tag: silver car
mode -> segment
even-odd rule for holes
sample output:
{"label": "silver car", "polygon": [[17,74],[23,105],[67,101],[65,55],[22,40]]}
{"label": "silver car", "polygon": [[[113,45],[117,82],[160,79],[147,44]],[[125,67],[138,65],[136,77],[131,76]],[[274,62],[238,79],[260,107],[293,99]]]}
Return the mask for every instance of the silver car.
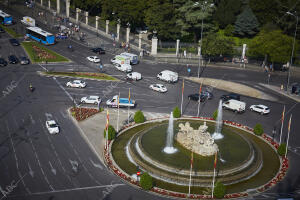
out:
{"label": "silver car", "polygon": [[23,56],[25,57],[20,57],[20,64],[22,65],[26,65],[30,63],[30,61],[27,57]]}

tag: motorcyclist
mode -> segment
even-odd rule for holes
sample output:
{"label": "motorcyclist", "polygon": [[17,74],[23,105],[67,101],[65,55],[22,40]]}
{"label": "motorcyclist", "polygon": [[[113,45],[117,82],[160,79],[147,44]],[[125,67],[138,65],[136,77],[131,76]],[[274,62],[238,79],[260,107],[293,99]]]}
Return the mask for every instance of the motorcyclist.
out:
{"label": "motorcyclist", "polygon": [[33,91],[33,87],[31,83],[30,83],[29,87],[30,91]]}

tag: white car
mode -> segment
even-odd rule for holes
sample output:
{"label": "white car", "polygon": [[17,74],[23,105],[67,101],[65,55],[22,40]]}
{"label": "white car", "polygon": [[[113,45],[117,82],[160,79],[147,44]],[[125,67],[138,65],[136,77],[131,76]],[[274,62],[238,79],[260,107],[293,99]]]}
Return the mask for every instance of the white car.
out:
{"label": "white car", "polygon": [[50,134],[55,134],[59,133],[59,128],[57,124],[54,120],[49,120],[47,121],[46,122],[46,126]]}
{"label": "white car", "polygon": [[269,107],[268,107],[264,105],[260,105],[262,104],[258,105],[252,105],[250,106],[250,110],[253,111],[260,113],[261,115],[270,113],[270,111]]}
{"label": "white car", "polygon": [[132,66],[129,64],[114,64],[114,66],[115,66],[117,70],[128,73],[132,71]]}
{"label": "white car", "polygon": [[99,96],[90,96],[86,97],[82,97],[81,99],[81,103],[94,104],[95,104],[97,105],[101,103],[101,100]]}
{"label": "white car", "polygon": [[101,62],[100,61],[100,58],[96,56],[88,56],[87,59],[92,62],[97,63]]}
{"label": "white car", "polygon": [[132,73],[129,73],[126,75],[126,79],[129,80],[136,80],[137,81],[142,79],[142,77],[141,73],[137,72],[131,72]]}
{"label": "white car", "polygon": [[67,82],[66,86],[69,87],[83,88],[86,87],[86,83],[84,81],[78,80],[75,80]]}
{"label": "white car", "polygon": [[155,91],[164,93],[167,92],[167,89],[164,85],[160,84],[153,84],[149,86],[149,88]]}

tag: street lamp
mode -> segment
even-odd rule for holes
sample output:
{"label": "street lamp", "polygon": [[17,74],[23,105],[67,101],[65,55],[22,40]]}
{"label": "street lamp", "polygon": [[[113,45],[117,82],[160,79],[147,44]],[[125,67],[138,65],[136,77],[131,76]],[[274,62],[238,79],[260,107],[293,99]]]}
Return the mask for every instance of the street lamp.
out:
{"label": "street lamp", "polygon": [[296,26],[294,34],[294,36],[292,50],[290,64],[288,71],[287,87],[287,94],[289,89],[290,76],[290,72],[292,65],[293,58],[295,45],[296,36],[297,32],[298,20],[298,16],[290,12],[285,12],[289,15],[291,15],[295,17],[296,19]]}

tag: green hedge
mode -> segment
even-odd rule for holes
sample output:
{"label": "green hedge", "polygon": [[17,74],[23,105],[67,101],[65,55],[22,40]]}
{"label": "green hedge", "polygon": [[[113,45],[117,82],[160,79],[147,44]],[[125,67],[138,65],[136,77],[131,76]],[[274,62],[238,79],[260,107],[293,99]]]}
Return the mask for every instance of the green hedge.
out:
{"label": "green hedge", "polygon": [[139,110],[137,111],[136,112],[134,116],[134,119],[135,123],[141,123],[145,122],[145,118],[143,112]]}
{"label": "green hedge", "polygon": [[224,184],[220,183],[222,182],[217,181],[215,185],[213,196],[214,194],[214,197],[219,198],[223,198],[226,192],[226,188],[225,188]]}
{"label": "green hedge", "polygon": [[153,186],[153,181],[151,176],[146,172],[142,174],[140,180],[140,184],[142,188],[146,190],[150,190]]}
{"label": "green hedge", "polygon": [[173,117],[176,118],[180,118],[181,117],[181,113],[180,109],[176,106],[173,111]]}
{"label": "green hedge", "polygon": [[218,115],[218,110],[215,110],[212,116],[213,119],[216,120]]}
{"label": "green hedge", "polygon": [[281,144],[280,144],[277,150],[277,152],[280,156],[284,156],[286,153],[286,145],[287,144],[283,143]]}
{"label": "green hedge", "polygon": [[[108,130],[108,140],[112,140],[116,138],[116,132],[113,126],[109,125]],[[104,138],[106,138],[106,131],[104,128]]]}
{"label": "green hedge", "polygon": [[253,131],[256,135],[261,136],[262,135],[264,131],[262,125],[260,124],[256,124]]}

